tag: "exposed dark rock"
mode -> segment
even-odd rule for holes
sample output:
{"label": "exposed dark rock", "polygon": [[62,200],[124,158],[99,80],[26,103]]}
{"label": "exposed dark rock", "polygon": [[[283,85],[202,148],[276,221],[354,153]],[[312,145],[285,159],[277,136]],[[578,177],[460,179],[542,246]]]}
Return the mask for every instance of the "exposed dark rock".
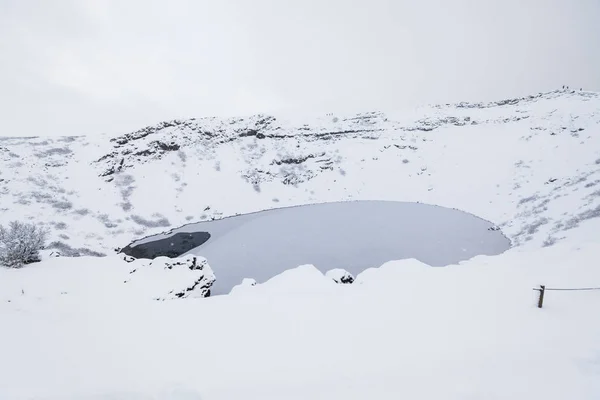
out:
{"label": "exposed dark rock", "polygon": [[159,141],[155,141],[157,142],[153,142],[160,150],[167,151],[175,151],[180,149],[180,146],[177,144],[173,142],[172,142],[169,144]]}
{"label": "exposed dark rock", "polygon": [[[257,136],[258,132],[257,130],[253,129],[249,129],[244,131],[239,134],[240,137],[246,137]],[[263,137],[264,139],[264,135],[262,135]]]}
{"label": "exposed dark rock", "polygon": [[111,175],[115,173],[115,168],[116,167],[112,166],[106,170],[99,176],[104,177]]}
{"label": "exposed dark rock", "polygon": [[340,284],[352,284],[355,280],[353,275],[347,271],[343,269],[332,269],[325,274],[325,276],[331,279],[337,283]]}
{"label": "exposed dark rock", "polygon": [[310,159],[317,157],[321,157],[325,155],[325,153],[322,153],[318,154],[309,154],[305,156],[295,157],[290,157],[278,160],[273,160],[271,164],[271,165],[276,164],[274,165],[291,164],[300,164]]}
{"label": "exposed dark rock", "polygon": [[279,160],[274,160],[273,163],[277,165],[288,164],[300,164],[311,158],[315,157],[316,156],[312,154],[306,155],[308,156],[294,158],[292,157]]}
{"label": "exposed dark rock", "polygon": [[125,256],[124,261],[133,263],[134,268],[128,274],[132,277],[124,283],[135,279],[147,269],[159,269],[172,270],[181,272],[182,269],[188,269],[195,272],[191,274],[187,273],[192,284],[186,284],[173,288],[163,297],[156,298],[156,300],[163,300],[171,298],[198,297],[209,297],[211,293],[211,288],[216,280],[215,276],[206,259],[192,255],[188,255],[184,257],[170,259],[165,257],[158,258],[148,263],[140,260],[135,260],[133,257]]}
{"label": "exposed dark rock", "polygon": [[145,150],[140,151],[132,154],[135,156],[147,156],[151,155],[155,153],[156,152],[149,149],[145,149]]}
{"label": "exposed dark rock", "polygon": [[[207,272],[200,275],[191,286],[188,287],[184,290],[173,294],[178,298],[182,298],[188,296],[193,292],[198,297],[210,297],[211,293],[211,288],[216,280],[212,271],[209,267]],[[165,262],[165,267],[168,269],[172,269],[175,267],[187,268],[193,271],[204,271],[208,264],[206,259],[196,257],[191,255],[186,257],[172,260]]]}
{"label": "exposed dark rock", "polygon": [[113,158],[119,153],[115,152],[111,152],[103,156],[96,161],[97,162],[99,162],[109,158]]}

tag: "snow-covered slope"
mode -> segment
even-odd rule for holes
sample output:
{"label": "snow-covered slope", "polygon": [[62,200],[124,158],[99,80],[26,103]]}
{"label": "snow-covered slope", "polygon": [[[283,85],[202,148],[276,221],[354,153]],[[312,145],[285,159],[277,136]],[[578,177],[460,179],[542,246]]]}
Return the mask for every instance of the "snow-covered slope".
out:
{"label": "snow-covered slope", "polygon": [[499,256],[481,256],[444,268],[431,268],[415,260],[393,261],[358,274],[351,285],[333,281],[345,271],[334,271],[325,276],[310,264],[289,270],[261,284],[247,279],[228,296],[204,297],[215,276],[202,258],[135,260],[120,256],[51,259],[16,270],[0,268],[0,400],[60,400],[379,399],[501,399],[594,400],[600,398],[600,290],[547,291],[543,309],[536,308],[538,284],[554,288],[600,288],[600,97],[595,93],[558,91],[525,98],[486,104],[461,104],[419,108],[402,114],[369,113],[351,117],[327,116],[304,125],[262,116],[227,120],[205,119],[165,123],[120,137],[32,138],[0,138],[0,220],[25,219],[52,226],[53,246],[64,255],[108,253],[137,237],[166,230],[189,221],[215,218],[278,206],[355,199],[419,201],[460,209],[497,223],[517,246]]}
{"label": "snow-covered slope", "polygon": [[20,270],[0,270],[0,293],[11,293],[0,297],[0,400],[143,400],[316,399],[339,400],[379,399],[450,400],[479,399],[517,400],[542,399],[553,400],[594,400],[600,397],[600,320],[596,317],[600,304],[600,292],[547,292],[544,309],[536,309],[537,293],[531,288],[543,283],[551,287],[583,287],[600,282],[599,245],[569,238],[549,248],[512,251],[493,257],[478,257],[458,266],[432,268],[413,260],[396,261],[360,274],[352,285],[339,285],[310,266],[301,266],[254,287],[250,281],[229,296],[153,301],[151,292],[164,293],[157,274],[133,288],[124,283],[118,257],[52,260]]}
{"label": "snow-covered slope", "polygon": [[417,201],[461,209],[500,225],[515,244],[548,245],[569,235],[570,229],[582,222],[600,216],[600,96],[589,92],[554,91],[524,98],[488,103],[467,103],[422,107],[400,113],[371,112],[353,116],[331,115],[300,123],[263,115],[228,119],[205,118],[166,122],[118,137],[92,136],[53,138],[0,138],[0,223],[15,219],[27,219],[51,225],[53,246],[63,254],[107,254],[139,237],[160,232],[189,222],[290,205],[356,199]]}

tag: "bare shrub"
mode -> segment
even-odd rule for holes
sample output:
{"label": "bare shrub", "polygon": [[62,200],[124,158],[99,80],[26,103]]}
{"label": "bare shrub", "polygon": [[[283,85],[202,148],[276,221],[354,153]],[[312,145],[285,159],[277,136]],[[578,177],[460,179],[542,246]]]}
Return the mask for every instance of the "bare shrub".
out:
{"label": "bare shrub", "polygon": [[572,229],[578,227],[581,222],[591,219],[596,218],[600,218],[600,204],[593,209],[589,209],[585,211],[575,215],[565,222],[564,230]]}
{"label": "bare shrub", "polygon": [[149,228],[164,227],[168,227],[171,225],[168,219],[159,214],[155,214],[156,220],[149,220],[137,215],[132,215],[131,218],[134,222],[142,226]]}
{"label": "bare shrub", "polygon": [[128,186],[132,185],[135,181],[135,179],[133,175],[127,174],[119,174],[116,181],[115,182],[116,185],[120,187]]}
{"label": "bare shrub", "polygon": [[544,217],[537,220],[530,224],[525,227],[525,232],[526,230],[527,234],[531,235],[537,232],[538,231],[540,227],[548,223],[548,219]]}
{"label": "bare shrub", "polygon": [[41,153],[37,153],[36,156],[41,158],[44,157],[56,155],[67,155],[72,154],[72,150],[66,147],[62,147],[64,148],[55,148],[49,149]]}
{"label": "bare shrub", "polygon": [[72,257],[90,256],[93,257],[105,257],[106,255],[102,253],[85,248],[74,248],[67,244],[63,242],[58,241],[54,241],[48,245],[48,248],[55,249],[59,251],[61,256]]}
{"label": "bare shrub", "polygon": [[600,183],[600,180],[595,180],[595,181],[587,183],[584,187],[586,188],[590,188],[594,186],[595,186]]}
{"label": "bare shrub", "polygon": [[107,214],[100,214],[97,218],[98,218],[98,220],[102,222],[106,228],[116,228],[118,225],[114,222],[111,221],[109,215]]}
{"label": "bare shrub", "polygon": [[534,194],[534,195],[520,199],[519,203],[518,204],[520,205],[538,200],[539,198],[540,197],[536,194]]}
{"label": "bare shrub", "polygon": [[19,268],[27,264],[40,261],[39,251],[43,249],[48,235],[48,231],[33,224],[16,221],[11,221],[9,225],[8,229],[0,224],[0,264],[10,268]]}
{"label": "bare shrub", "polygon": [[48,182],[41,177],[39,176],[35,177],[31,177],[31,176],[27,178],[27,182],[28,181],[40,187],[44,187],[47,186]]}
{"label": "bare shrub", "polygon": [[66,200],[62,200],[58,201],[53,201],[52,203],[52,207],[59,210],[67,210],[71,209],[73,205],[70,201]]}
{"label": "bare shrub", "polygon": [[73,136],[65,136],[57,139],[58,142],[62,142],[69,143],[76,141],[77,137]]}
{"label": "bare shrub", "polygon": [[68,227],[66,223],[62,222],[57,222],[59,223],[54,223],[55,230],[56,229],[60,230],[64,230]]}

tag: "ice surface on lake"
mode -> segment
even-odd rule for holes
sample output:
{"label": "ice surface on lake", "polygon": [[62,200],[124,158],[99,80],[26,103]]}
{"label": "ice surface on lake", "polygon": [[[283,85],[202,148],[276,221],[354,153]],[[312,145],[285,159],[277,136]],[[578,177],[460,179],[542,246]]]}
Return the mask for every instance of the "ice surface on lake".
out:
{"label": "ice surface on lake", "polygon": [[276,209],[218,220],[191,224],[174,230],[168,234],[150,237],[131,244],[148,246],[153,241],[163,239],[181,232],[208,232],[212,236],[207,242],[189,252],[207,258],[218,279],[213,287],[213,294],[228,293],[232,287],[241,283],[244,278],[254,278],[260,283],[288,269],[304,264],[313,264],[323,272],[336,268],[342,268],[355,275],[370,267],[376,267],[390,260],[414,258],[432,266],[442,266],[452,264],[480,255],[496,255],[510,248],[510,242],[500,231],[488,229],[494,225],[473,215],[457,210],[419,203],[376,201],[357,201],[319,204]]}

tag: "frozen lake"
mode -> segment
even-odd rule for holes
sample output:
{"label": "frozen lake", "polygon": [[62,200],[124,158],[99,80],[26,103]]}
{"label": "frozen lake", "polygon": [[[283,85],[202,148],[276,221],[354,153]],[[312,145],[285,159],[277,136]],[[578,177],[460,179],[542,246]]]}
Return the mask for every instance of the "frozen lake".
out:
{"label": "frozen lake", "polygon": [[340,267],[355,275],[370,267],[377,267],[390,260],[414,258],[433,266],[449,265],[480,255],[497,255],[509,249],[510,241],[498,230],[491,230],[494,224],[466,212],[427,204],[383,201],[356,201],[318,204],[276,209],[211,221],[189,224],[166,233],[145,238],[135,242],[123,249],[124,253],[139,257],[153,258],[160,255],[194,254],[207,258],[217,278],[212,294],[225,294],[245,278],[254,278],[260,283],[286,270],[304,264],[313,264],[323,272]]}

